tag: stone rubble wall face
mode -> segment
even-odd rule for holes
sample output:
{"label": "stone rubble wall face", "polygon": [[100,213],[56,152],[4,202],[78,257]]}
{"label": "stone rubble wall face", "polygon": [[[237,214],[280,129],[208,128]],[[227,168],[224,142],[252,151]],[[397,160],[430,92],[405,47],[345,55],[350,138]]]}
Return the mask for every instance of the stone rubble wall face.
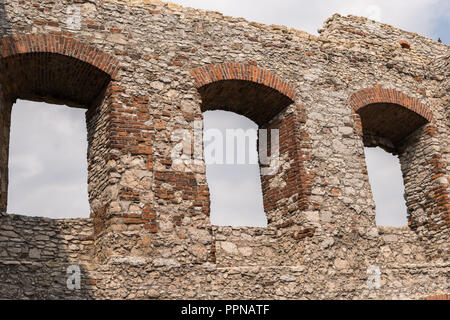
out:
{"label": "stone rubble wall face", "polygon": [[0,212],[6,212],[7,197],[8,191],[8,167],[9,143],[10,133],[11,109],[12,105],[4,100],[2,95],[0,92],[0,127],[1,125],[0,134]]}
{"label": "stone rubble wall face", "polygon": [[[420,36],[360,18],[335,16],[326,21],[320,37],[279,26],[268,26],[222,15],[149,0],[144,2],[114,1],[75,3],[71,1],[45,2],[8,1],[0,3],[0,38],[39,34],[75,40],[95,48],[103,55],[117,60],[118,70],[111,72],[111,81],[87,112],[89,177],[90,219],[60,221],[4,215],[0,217],[0,284],[0,298],[114,298],[119,299],[250,298],[417,299],[448,294],[448,211],[443,210],[448,202],[448,92],[448,47]],[[171,162],[172,134],[177,129],[193,130],[194,121],[202,119],[202,101],[192,71],[206,66],[234,63],[270,72],[281,80],[277,90],[281,92],[292,86],[294,101],[261,127],[283,127],[287,133],[280,144],[293,142],[283,166],[273,177],[262,177],[265,205],[270,207],[268,228],[239,228],[210,226],[209,193],[203,162],[181,165]],[[350,97],[359,90],[377,87],[395,90],[418,100],[432,112],[432,123],[420,129],[435,128],[427,137],[417,130],[418,142],[407,146],[401,160],[404,173],[408,178],[407,201],[428,202],[432,211],[424,213],[427,224],[415,228],[385,229],[375,225],[375,208],[366,169],[360,124],[350,105]],[[0,209],[6,206],[7,140],[10,115],[2,110],[0,121],[2,126],[0,166],[2,191]],[[78,263],[82,270],[82,291],[67,291],[67,264]],[[381,289],[369,290],[367,269],[374,264],[381,269]],[[420,220],[420,211],[415,203],[410,207],[411,221]],[[73,22],[74,16],[67,13],[80,8],[80,29]],[[429,199],[428,190],[436,186],[440,196]],[[438,162],[423,164],[435,155],[440,157]],[[442,176],[431,178],[432,169],[437,169]],[[269,192],[275,186],[281,190],[278,194]],[[9,109],[7,101],[0,106]]]}
{"label": "stone rubble wall face", "polygon": [[435,57],[448,55],[448,49],[443,45],[434,40],[427,38],[416,33],[404,31],[387,24],[382,24],[366,18],[349,15],[350,16],[342,16],[335,14],[324,22],[323,26],[319,31],[320,35],[329,39],[333,39],[339,41],[353,41],[358,39],[376,43],[380,45],[389,46],[396,46],[402,43],[406,43],[417,58],[427,60]]}

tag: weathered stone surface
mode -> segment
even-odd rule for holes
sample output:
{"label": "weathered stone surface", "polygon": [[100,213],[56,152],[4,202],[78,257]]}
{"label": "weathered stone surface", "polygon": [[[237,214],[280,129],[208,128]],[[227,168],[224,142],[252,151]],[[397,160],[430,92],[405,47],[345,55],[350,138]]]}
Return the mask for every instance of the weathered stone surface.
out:
{"label": "weathered stone surface", "polygon": [[[325,22],[319,37],[280,26],[270,26],[153,0],[108,0],[100,2],[30,2],[5,0],[0,6],[0,228],[0,298],[177,299],[365,299],[415,299],[448,294],[449,280],[449,131],[449,47],[421,36],[359,17],[335,15]],[[55,102],[87,109],[90,219],[56,220],[7,215],[8,156],[11,107],[17,98]],[[202,112],[218,108],[241,113],[256,122],[261,128],[280,130],[280,155],[277,170],[261,177],[268,228],[215,227],[209,222],[210,199],[203,161],[171,161],[174,144],[170,137],[177,128],[192,131],[196,120],[202,121]],[[364,158],[364,146],[379,146],[399,155],[403,171],[410,226],[401,228],[376,227],[374,206]],[[67,267],[79,265],[82,275],[81,291],[67,289]],[[368,288],[367,281],[374,269],[381,272],[381,289]]]}

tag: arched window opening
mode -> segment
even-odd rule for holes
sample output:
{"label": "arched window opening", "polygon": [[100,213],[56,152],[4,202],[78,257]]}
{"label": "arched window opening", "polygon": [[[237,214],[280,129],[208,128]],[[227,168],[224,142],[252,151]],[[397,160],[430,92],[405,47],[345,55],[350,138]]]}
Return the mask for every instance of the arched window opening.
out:
{"label": "arched window opening", "polygon": [[222,111],[208,111],[204,114],[204,147],[207,179],[210,190],[211,204],[211,221],[212,225],[230,226],[267,227],[267,220],[263,205],[263,198],[261,186],[260,169],[258,162],[257,141],[258,125],[245,117],[232,112]]}
{"label": "arched window opening", "polygon": [[[10,138],[17,140],[18,134],[23,136],[23,130],[19,133],[11,132],[11,116],[14,108],[13,122],[37,131],[27,135],[29,149],[41,146],[44,150],[47,142],[37,137],[39,120],[37,113],[39,107],[34,106],[25,114],[35,121],[34,125],[27,126],[24,119],[15,120],[21,112],[20,102],[13,107],[18,99],[49,103],[59,105],[52,115],[48,114],[45,119],[55,119],[49,123],[42,120],[40,124],[47,123],[46,129],[63,130],[45,134],[55,139],[64,135],[71,126],[63,125],[61,112],[69,112],[73,116],[78,112],[82,120],[75,121],[81,126],[86,126],[78,131],[84,137],[77,139],[88,143],[88,148],[76,147],[74,143],[67,141],[54,142],[54,144],[68,146],[70,151],[58,153],[65,156],[61,161],[68,161],[68,155],[74,154],[77,148],[84,149],[80,156],[84,157],[84,169],[78,171],[86,172],[87,166],[89,179],[82,178],[84,186],[88,182],[89,203],[97,205],[91,208],[91,216],[102,212],[101,201],[97,201],[104,189],[102,182],[108,178],[105,166],[108,145],[102,149],[109,137],[107,129],[112,120],[108,116],[107,103],[109,85],[118,71],[118,61],[112,57],[95,48],[71,38],[66,38],[55,35],[33,34],[3,38],[0,42],[0,50],[2,54],[0,61],[0,212],[12,211],[35,215],[36,207],[26,209],[18,205],[25,205],[27,197],[41,198],[42,186],[47,180],[42,178],[26,185],[33,193],[18,195],[19,200],[15,200],[14,191],[20,179],[14,178],[13,186],[9,187],[9,165],[13,166],[11,175],[21,177],[16,171],[21,166],[35,163],[34,172],[43,169],[36,164],[39,163],[47,169],[52,161],[23,161],[27,156],[16,154],[14,150],[10,150]],[[69,208],[59,209],[57,214],[41,212],[40,214],[55,217],[66,217]],[[57,191],[53,191],[53,198],[45,202],[49,209],[61,199]],[[34,171],[29,168],[22,168],[22,174],[30,174]],[[70,170],[64,170],[64,177],[70,181]],[[87,215],[80,207],[75,211],[83,211],[73,216]],[[76,192],[66,190],[74,200]],[[77,110],[61,107],[61,105],[83,109]],[[48,113],[52,108],[47,105],[45,109]],[[8,205],[8,199],[17,203]],[[29,142],[35,140],[35,145]],[[14,195],[8,195],[9,190]],[[83,117],[87,109],[86,118]],[[58,176],[63,176],[59,171]],[[28,160],[32,157],[28,154]],[[39,180],[39,186],[35,184]],[[13,158],[9,159],[10,154]]]}
{"label": "arched window opening", "polygon": [[53,105],[22,100],[18,100],[12,108],[9,155],[9,187],[7,212],[16,214],[47,217],[52,218],[68,218],[89,217],[90,212],[89,207],[87,188],[87,138],[85,114],[87,110],[59,105]]}
{"label": "arched window opening", "polygon": [[[300,159],[304,155],[300,149],[299,116],[300,106],[294,104],[296,97],[294,87],[271,72],[253,65],[229,62],[215,65],[208,65],[192,70],[191,73],[195,79],[195,84],[201,97],[201,103],[200,107],[202,112],[222,110],[235,113],[248,118],[254,122],[253,127],[258,129],[261,145],[258,141],[259,154],[255,161],[260,167],[253,166],[253,172],[260,171],[260,185],[258,189],[252,185],[245,189],[240,197],[249,197],[249,189],[253,192],[261,190],[267,222],[263,222],[269,228],[275,227],[280,228],[292,225],[300,211],[307,207],[307,198],[309,191],[309,181]],[[242,174],[234,173],[238,180],[235,184],[229,185],[232,190],[241,180]],[[261,225],[259,218],[251,224]],[[216,195],[211,195],[211,201],[216,202]],[[211,169],[206,175],[211,177]],[[256,212],[262,212],[259,206]],[[233,224],[227,220],[226,225]],[[212,217],[213,224],[216,218]],[[206,149],[204,154],[208,156]],[[214,202],[212,206],[214,211]]]}
{"label": "arched window opening", "polygon": [[380,226],[390,226],[397,227],[408,225],[407,213],[407,209],[405,201],[405,190],[399,157],[389,153],[379,147],[375,148],[365,148],[366,163],[371,187],[376,208],[376,224]]}
{"label": "arched window opening", "polygon": [[[428,224],[426,211],[433,205],[428,195],[433,189],[433,160],[436,156],[432,153],[424,153],[423,150],[432,143],[431,125],[432,115],[428,107],[420,103],[417,99],[411,98],[395,90],[377,87],[369,89],[362,90],[352,95],[350,103],[355,113],[355,118],[365,147],[378,149],[366,149],[366,162],[376,207],[376,222],[380,225],[405,225],[405,216],[411,229],[416,230]],[[408,215],[394,215],[388,211],[404,212],[401,197],[403,192]],[[385,152],[391,153],[399,158],[391,156]],[[394,210],[393,203],[397,203]],[[395,191],[389,190],[393,187]]]}

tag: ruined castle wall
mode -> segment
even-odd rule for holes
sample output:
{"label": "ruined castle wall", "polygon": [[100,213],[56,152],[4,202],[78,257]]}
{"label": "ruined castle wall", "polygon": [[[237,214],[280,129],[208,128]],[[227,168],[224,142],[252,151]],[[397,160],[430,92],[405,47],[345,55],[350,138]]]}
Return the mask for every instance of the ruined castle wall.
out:
{"label": "ruined castle wall", "polygon": [[2,217],[2,224],[0,225],[1,235],[1,246],[2,250],[0,256],[2,260],[7,260],[12,261],[16,260],[45,261],[81,261],[85,262],[90,260],[89,255],[93,245],[92,223],[92,219],[58,219],[56,220],[48,218],[32,217],[8,214]]}
{"label": "ruined castle wall", "polygon": [[109,132],[111,128],[108,121],[110,110],[108,103],[111,99],[111,90],[108,86],[104,100],[99,102],[89,108],[86,113],[86,120],[88,147],[87,157],[88,163],[88,189],[90,208],[91,209],[90,216],[94,222],[94,233],[99,235],[105,228],[105,219],[107,205],[118,197],[117,188],[114,188],[117,183],[118,175],[114,167],[115,159],[114,155],[110,153],[110,148],[111,144]]}
{"label": "ruined castle wall", "polygon": [[[442,136],[442,140],[440,142],[442,154],[437,163],[439,164],[439,180],[442,186],[441,193],[444,192],[450,193],[450,177],[448,173],[450,168],[450,97],[448,93],[450,89],[450,55],[447,53],[446,55],[440,56],[434,60],[431,66],[432,73],[436,79],[442,81],[434,89],[433,97],[434,97],[433,101],[435,101],[439,108],[436,117],[442,120],[436,124],[437,132]],[[448,226],[450,225],[448,212],[447,210],[447,215],[442,222]],[[450,234],[444,232],[442,239],[447,241],[448,246]]]}
{"label": "ruined castle wall", "polygon": [[[396,47],[405,41],[405,45],[409,45],[413,54],[418,56],[425,61],[431,58],[448,54],[448,50],[445,45],[440,44],[436,41],[415,33],[402,30],[390,25],[380,23],[363,17],[351,16],[343,16],[335,14],[324,22],[323,27],[319,30],[320,36],[330,39],[334,39],[340,41],[356,41],[364,39],[366,41],[388,47]],[[393,56],[395,62],[396,55]]]}
{"label": "ruined castle wall", "polygon": [[[85,286],[79,297],[118,298],[420,298],[448,292],[448,255],[445,251],[445,238],[440,236],[436,250],[426,250],[432,239],[423,240],[421,236],[438,233],[419,234],[409,229],[379,229],[375,223],[375,209],[365,163],[364,148],[349,100],[353,93],[378,85],[418,99],[431,110],[438,133],[432,136],[436,154],[448,153],[439,141],[448,141],[448,113],[443,112],[448,104],[446,94],[439,89],[445,82],[443,75],[434,76],[434,57],[448,53],[448,46],[374,22],[365,22],[380,33],[369,32],[361,21],[355,18],[335,16],[326,23],[320,37],[279,26],[267,26],[219,14],[151,1],[147,3],[103,2],[74,3],[62,1],[57,4],[42,2],[36,7],[31,3],[5,2],[5,9],[10,25],[2,25],[2,35],[40,33],[69,38],[89,44],[119,60],[120,69],[109,85],[98,113],[88,113],[88,128],[100,127],[100,137],[89,131],[95,142],[90,145],[90,168],[99,167],[100,176],[90,173],[89,178],[95,187],[90,190],[92,220],[69,221],[69,227],[60,231],[64,223],[38,219],[26,220],[56,234],[72,234],[75,247],[86,246],[77,253],[70,250],[71,240],[64,244],[60,252],[82,266]],[[212,227],[209,218],[209,194],[203,162],[180,165],[172,162],[172,133],[180,128],[193,132],[194,120],[202,120],[202,100],[191,73],[192,69],[229,62],[238,63],[270,71],[294,88],[295,100],[289,107],[295,116],[297,148],[288,154],[298,164],[304,186],[302,193],[286,190],[297,183],[285,181],[283,169],[265,183],[280,188],[280,194],[271,217],[275,223],[266,229],[250,228]],[[4,264],[3,281],[12,285],[0,288],[3,297],[41,297],[43,292],[25,295],[13,275],[24,271],[31,283],[39,279],[50,287],[53,280],[27,271],[21,264],[14,267]],[[375,290],[367,288],[368,268],[374,264],[381,269],[382,288]],[[76,228],[89,227],[96,236],[94,246],[77,242]],[[68,297],[62,283],[52,294],[60,298]],[[73,23],[72,8],[80,8],[80,24]],[[15,224],[11,231],[18,235],[31,228]],[[0,226],[8,225],[20,218],[0,217]],[[34,272],[53,259],[44,257],[33,268]],[[0,246],[8,255],[8,248],[17,248],[7,239]],[[52,269],[61,278],[65,271],[61,264]],[[401,38],[410,42],[410,49],[400,46]],[[40,242],[32,240],[44,248],[51,240]],[[444,225],[440,235],[448,234],[448,225]],[[342,25],[355,31],[342,30]],[[83,259],[91,254],[91,262]],[[448,169],[442,175],[448,179]]]}
{"label": "ruined castle wall", "polygon": [[0,95],[0,159],[0,212],[6,212],[6,208],[8,189],[8,162],[9,146],[10,132],[11,110],[12,104],[4,101],[2,92]]}
{"label": "ruined castle wall", "polygon": [[94,239],[92,234],[93,228],[92,219],[72,219],[56,220],[45,218],[21,216],[9,214],[1,216],[0,231],[0,298],[38,298],[57,299],[62,297],[73,298],[85,297],[86,288],[88,281],[83,282],[83,290],[76,294],[67,288],[67,268],[72,265],[81,265],[91,260]]}
{"label": "ruined castle wall", "polygon": [[383,227],[379,226],[378,229],[379,236],[377,245],[379,246],[380,250],[377,259],[380,263],[385,264],[425,264],[427,260],[426,257],[426,248],[422,245],[418,235],[408,227]]}
{"label": "ruined castle wall", "polygon": [[[434,62],[432,66],[432,71],[441,81],[440,85],[436,86],[436,90],[434,95],[436,100],[440,101],[440,107],[438,117],[442,119],[441,126],[438,127],[438,130],[444,134],[444,136],[449,137],[450,135],[449,122],[450,124],[450,98],[448,94],[450,87],[450,54],[437,58]],[[448,138],[442,141],[443,149],[445,154],[444,158],[447,164],[447,173],[450,168],[450,143]]]}
{"label": "ruined castle wall", "polygon": [[448,202],[445,196],[448,192],[448,181],[445,160],[442,153],[443,149],[439,139],[434,137],[440,134],[435,127],[431,125],[426,125],[409,136],[404,143],[404,149],[399,156],[404,178],[405,190],[405,199],[408,210],[408,215],[409,227],[414,230],[416,234],[420,235],[420,239],[423,243],[427,243],[428,251],[428,256],[433,256],[438,258],[442,255],[445,257],[448,253],[449,235],[447,222],[449,221],[444,213]]}

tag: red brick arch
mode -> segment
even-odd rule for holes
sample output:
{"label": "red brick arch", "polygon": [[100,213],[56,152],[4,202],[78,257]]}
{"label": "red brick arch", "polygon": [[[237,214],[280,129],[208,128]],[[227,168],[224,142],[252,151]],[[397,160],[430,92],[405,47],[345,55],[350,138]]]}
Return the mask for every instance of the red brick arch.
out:
{"label": "red brick arch", "polygon": [[195,84],[197,88],[201,87],[214,82],[226,80],[240,80],[249,81],[261,84],[276,90],[278,91],[292,100],[295,101],[295,91],[293,86],[271,72],[252,65],[246,65],[239,63],[226,63],[222,64],[215,64],[209,65],[192,70],[191,73],[195,79]]}
{"label": "red brick arch", "polygon": [[6,37],[0,40],[0,58],[6,58],[20,54],[43,52],[60,54],[74,58],[94,66],[111,76],[111,78],[115,78],[119,68],[119,64],[118,60],[96,48],[71,38],[56,35],[40,34],[28,34],[16,36]]}
{"label": "red brick arch", "polygon": [[[252,65],[248,65],[237,63],[223,63],[225,64],[208,65],[192,70],[191,74],[195,79],[195,85],[201,98],[200,108],[202,112],[218,110],[230,111],[244,116],[256,123],[260,129],[279,130],[279,153],[288,158],[292,166],[285,170],[277,168],[276,172],[261,177],[261,186],[264,208],[269,226],[280,227],[291,226],[292,222],[291,210],[284,204],[279,204],[286,199],[296,198],[297,210],[305,210],[309,207],[310,183],[313,176],[304,167],[304,162],[308,157],[308,153],[303,150],[309,147],[308,143],[300,144],[301,138],[310,139],[302,128],[304,108],[298,105],[291,109],[295,112],[285,112],[289,106],[294,106],[296,96],[294,87],[271,72]],[[296,241],[313,236],[314,230],[310,228],[300,228],[291,235]],[[279,189],[271,187],[274,176],[285,175],[287,184]]]}
{"label": "red brick arch", "polygon": [[360,109],[368,105],[378,103],[390,103],[399,105],[412,111],[418,114],[424,118],[428,121],[431,122],[433,118],[432,113],[428,107],[420,102],[418,99],[410,97],[398,91],[391,89],[384,89],[378,86],[377,87],[364,89],[357,92],[353,94],[350,98],[350,104],[352,108],[355,113]]}

